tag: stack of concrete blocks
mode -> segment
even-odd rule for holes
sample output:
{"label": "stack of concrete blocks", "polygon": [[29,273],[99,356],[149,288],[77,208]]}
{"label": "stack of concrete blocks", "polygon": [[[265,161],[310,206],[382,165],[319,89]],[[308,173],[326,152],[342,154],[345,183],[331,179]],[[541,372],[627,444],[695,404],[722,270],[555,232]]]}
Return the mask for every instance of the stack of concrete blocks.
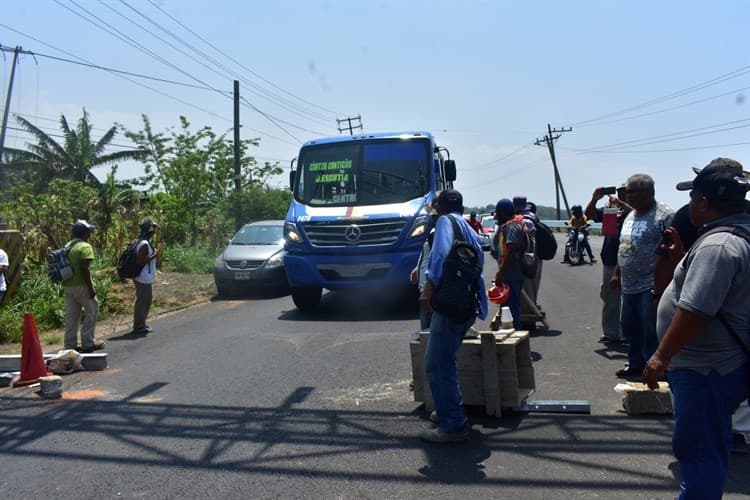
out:
{"label": "stack of concrete blocks", "polygon": [[[477,338],[465,338],[457,353],[457,373],[465,405],[484,406],[488,415],[501,416],[503,408],[521,407],[535,388],[535,383],[528,332],[504,329],[497,332],[491,331],[479,333]],[[429,337],[429,331],[423,331],[410,345],[414,394],[415,401],[424,402],[427,411],[432,411],[434,406],[425,372],[424,355]]]}

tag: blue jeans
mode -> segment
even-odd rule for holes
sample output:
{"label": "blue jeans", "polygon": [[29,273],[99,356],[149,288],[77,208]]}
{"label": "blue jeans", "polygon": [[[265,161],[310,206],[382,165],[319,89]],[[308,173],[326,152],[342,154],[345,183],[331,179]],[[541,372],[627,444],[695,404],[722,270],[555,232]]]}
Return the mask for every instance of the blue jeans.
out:
{"label": "blue jeans", "polygon": [[675,456],[680,464],[683,480],[681,485],[682,491],[679,498],[685,500],[695,499],[708,500],[721,498],[727,474],[732,438],[731,416],[748,394],[748,380],[750,365],[746,365],[723,376],[714,371],[706,375],[690,370],[678,370],[668,371],[668,378],[674,402],[674,427],[672,443]]}
{"label": "blue jeans", "polygon": [[519,281],[508,281],[504,282],[510,287],[510,293],[506,304],[509,308],[513,317],[513,325],[515,330],[521,330],[521,294],[523,287],[523,280]]}
{"label": "blue jeans", "polygon": [[422,308],[420,307],[419,311],[420,327],[420,331],[429,330],[431,322],[431,317],[433,313],[427,312]]}
{"label": "blue jeans", "polygon": [[427,376],[436,412],[440,420],[440,427],[447,432],[457,432],[465,425],[466,419],[462,410],[462,398],[457,376],[456,354],[468,329],[474,323],[475,317],[464,323],[454,323],[436,311],[432,313],[429,338],[425,356],[425,363]]}
{"label": "blue jeans", "polygon": [[628,366],[636,370],[640,370],[644,368],[648,360],[655,351],[658,345],[658,341],[656,333],[656,315],[651,292],[647,291],[631,294],[622,293],[620,319],[623,337],[629,342],[628,359]]}

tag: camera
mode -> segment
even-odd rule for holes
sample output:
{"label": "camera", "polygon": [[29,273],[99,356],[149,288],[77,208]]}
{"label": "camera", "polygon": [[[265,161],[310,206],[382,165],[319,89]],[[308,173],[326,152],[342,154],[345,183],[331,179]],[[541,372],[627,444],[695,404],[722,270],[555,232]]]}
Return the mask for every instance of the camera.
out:
{"label": "camera", "polygon": [[601,191],[602,195],[612,195],[616,194],[617,190],[618,189],[614,186],[608,186],[610,187],[605,187],[601,188]]}

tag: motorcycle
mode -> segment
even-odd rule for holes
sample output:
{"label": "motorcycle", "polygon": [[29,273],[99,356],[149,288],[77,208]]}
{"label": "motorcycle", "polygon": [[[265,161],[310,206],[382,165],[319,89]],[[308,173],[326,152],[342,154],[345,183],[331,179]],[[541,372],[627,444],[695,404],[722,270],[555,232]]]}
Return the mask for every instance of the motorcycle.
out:
{"label": "motorcycle", "polygon": [[584,257],[584,241],[585,235],[583,229],[579,230],[575,228],[568,228],[568,239],[565,248],[565,261],[574,266],[582,264]]}

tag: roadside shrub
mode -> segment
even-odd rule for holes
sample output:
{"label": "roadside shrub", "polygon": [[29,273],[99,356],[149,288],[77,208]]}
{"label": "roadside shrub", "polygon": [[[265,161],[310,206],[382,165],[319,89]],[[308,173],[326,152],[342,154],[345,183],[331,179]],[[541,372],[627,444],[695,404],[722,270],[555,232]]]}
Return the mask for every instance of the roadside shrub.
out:
{"label": "roadside shrub", "polygon": [[172,245],[164,250],[161,260],[161,270],[171,272],[194,274],[202,274],[212,272],[214,262],[218,252],[206,246],[194,246]]}
{"label": "roadside shrub", "polygon": [[[51,282],[46,274],[46,266],[37,265],[26,268],[22,277],[19,289],[0,310],[0,343],[16,343],[22,341],[23,327],[23,317],[26,312],[32,312],[39,331],[63,328],[65,320],[65,302],[62,286]],[[93,280],[95,285],[100,306],[99,319],[104,319],[114,314],[121,313],[125,308],[124,301],[112,293],[113,286],[118,280],[114,268],[97,269],[97,266],[107,262],[102,258],[98,258],[92,265]],[[132,297],[128,297],[128,301],[132,302]]]}

